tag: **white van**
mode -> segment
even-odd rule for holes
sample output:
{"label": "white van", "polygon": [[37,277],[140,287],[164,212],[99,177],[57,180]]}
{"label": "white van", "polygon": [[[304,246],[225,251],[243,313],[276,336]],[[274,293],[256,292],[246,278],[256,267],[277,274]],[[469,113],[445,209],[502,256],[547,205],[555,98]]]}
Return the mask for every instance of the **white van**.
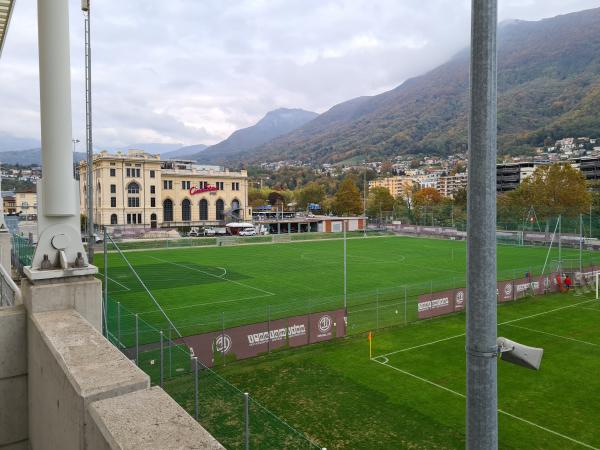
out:
{"label": "white van", "polygon": [[256,230],[253,228],[247,228],[240,230],[239,235],[242,236],[255,236],[256,234]]}

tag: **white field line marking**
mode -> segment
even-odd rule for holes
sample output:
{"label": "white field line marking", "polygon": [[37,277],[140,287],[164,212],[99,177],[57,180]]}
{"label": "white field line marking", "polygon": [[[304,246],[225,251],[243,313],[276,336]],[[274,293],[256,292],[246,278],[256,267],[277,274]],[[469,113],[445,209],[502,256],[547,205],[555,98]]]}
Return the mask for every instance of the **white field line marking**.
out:
{"label": "white field line marking", "polygon": [[223,270],[223,274],[218,277],[222,278],[224,277],[227,275],[227,271],[226,268],[220,267],[216,267],[219,269]]}
{"label": "white field line marking", "polygon": [[579,307],[578,309],[583,309],[590,310],[598,312],[600,312],[600,308],[583,307]]}
{"label": "white field line marking", "polygon": [[[587,300],[589,301],[579,302],[575,304],[565,306],[519,318],[507,321],[497,324],[498,326],[503,325],[508,325],[508,324],[547,314],[564,309],[576,307],[580,305],[589,303],[596,300]],[[460,334],[437,340],[423,344],[411,347],[390,352],[378,356],[389,356],[394,354],[408,351],[419,348],[436,344],[442,342],[454,339],[465,336],[467,334],[465,333]]]}
{"label": "white field line marking", "polygon": [[165,260],[152,256],[150,257],[159,261],[165,263],[173,265],[201,273],[239,285],[248,288],[258,291],[262,292],[271,296],[275,296],[276,294],[265,290],[248,285],[234,280],[232,280],[215,275],[208,272],[204,271],[191,267],[181,264]]}
{"label": "white field line marking", "polygon": [[[530,425],[574,443],[593,450],[600,450],[597,448],[568,436],[545,427],[528,420],[507,412],[501,409],[496,410],[502,414]],[[467,398],[464,394],[458,392],[432,381],[396,367],[387,363],[382,362],[372,359],[379,364],[390,368],[411,377],[431,385],[462,398]]]}
{"label": "white field line marking", "polygon": [[131,289],[119,282],[110,277],[107,277],[108,280],[110,280],[115,283],[122,287],[128,291],[132,290]]}
{"label": "white field line marking", "polygon": [[520,325],[507,324],[507,326],[513,327],[533,332],[547,335],[567,340],[592,346],[600,347],[600,345],[598,344],[573,338],[559,335],[535,329],[519,326]]}

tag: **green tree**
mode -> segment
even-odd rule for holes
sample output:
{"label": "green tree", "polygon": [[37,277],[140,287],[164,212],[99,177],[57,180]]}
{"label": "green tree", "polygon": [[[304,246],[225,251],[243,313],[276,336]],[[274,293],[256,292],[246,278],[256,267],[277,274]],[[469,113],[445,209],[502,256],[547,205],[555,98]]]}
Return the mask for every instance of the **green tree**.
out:
{"label": "green tree", "polygon": [[369,193],[367,199],[367,217],[379,217],[383,213],[393,211],[395,204],[395,200],[386,187],[374,187],[369,190]]}
{"label": "green tree", "polygon": [[268,194],[265,190],[255,189],[249,189],[248,194],[248,202],[251,207],[255,207],[262,206],[267,204],[267,198]]}
{"label": "green tree", "polygon": [[334,197],[332,208],[336,214],[345,215],[360,214],[362,211],[362,201],[359,189],[357,187],[354,181],[351,177],[346,177],[340,185]]}
{"label": "green tree", "polygon": [[509,199],[516,209],[523,212],[533,206],[539,219],[544,220],[561,215],[567,217],[574,217],[581,213],[588,213],[592,199],[591,195],[588,191],[585,178],[581,172],[570,165],[571,164],[558,164],[545,165],[537,167],[531,176],[525,179],[517,189],[508,194]]}
{"label": "green tree", "polygon": [[325,197],[325,191],[323,187],[319,184],[315,182],[311,182],[303,188],[296,193],[296,201],[299,209],[306,209],[309,203],[321,204]]}

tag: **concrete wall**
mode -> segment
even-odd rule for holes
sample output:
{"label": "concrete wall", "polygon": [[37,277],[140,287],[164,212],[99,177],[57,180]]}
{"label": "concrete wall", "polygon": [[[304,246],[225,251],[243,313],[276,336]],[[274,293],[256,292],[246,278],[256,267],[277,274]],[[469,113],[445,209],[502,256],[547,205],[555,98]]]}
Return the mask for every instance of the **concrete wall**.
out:
{"label": "concrete wall", "polygon": [[0,449],[23,450],[27,449],[28,426],[27,371],[26,318],[26,312],[23,306],[6,307],[0,308]]}

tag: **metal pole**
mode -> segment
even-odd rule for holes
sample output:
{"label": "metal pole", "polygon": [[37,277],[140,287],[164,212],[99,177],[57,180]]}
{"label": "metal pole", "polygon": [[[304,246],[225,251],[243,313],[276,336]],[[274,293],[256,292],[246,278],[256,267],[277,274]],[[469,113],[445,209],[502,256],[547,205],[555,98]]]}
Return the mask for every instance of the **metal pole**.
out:
{"label": "metal pole", "polygon": [[249,395],[248,393],[244,393],[244,419],[245,423],[244,434],[245,450],[249,450],[250,447],[249,442],[250,444],[249,427]]}
{"label": "metal pole", "polygon": [[87,161],[87,217],[88,239],[88,260],[91,265],[94,251],[93,246],[94,240],[93,197],[95,192],[93,178],[93,157],[92,134],[92,110],[91,87],[91,48],[90,19],[91,13],[89,7],[89,0],[85,1],[84,14],[85,38],[85,77],[86,115],[86,139]]}
{"label": "metal pole", "polygon": [[160,332],[160,384],[161,388],[163,386],[164,374],[164,369],[163,371],[164,365],[164,335],[162,329]]}
{"label": "metal pole", "polygon": [[139,320],[139,316],[136,312],[135,317],[135,357],[137,366],[139,367]]}
{"label": "metal pole", "polygon": [[407,288],[408,287],[404,286],[404,323],[406,326],[407,322]]}
{"label": "metal pole", "polygon": [[225,337],[224,333],[225,325],[224,312],[222,312],[222,325],[221,342],[222,362],[223,365],[225,365]]}
{"label": "metal pole", "polygon": [[169,353],[169,376],[172,377],[172,347],[173,343],[172,342],[172,337],[171,326],[169,323],[168,347]]}
{"label": "metal pole", "polygon": [[560,214],[558,218],[559,230],[558,242],[559,260],[559,265],[562,270],[562,249],[561,245],[562,235],[562,223],[561,216]]}
{"label": "metal pole", "polygon": [[267,342],[268,353],[270,353],[270,316],[271,318],[270,309],[270,305],[267,305],[267,323],[268,327]]}
{"label": "metal pole", "polygon": [[347,310],[347,251],[346,228],[346,222],[344,219],[343,224],[343,254],[344,258],[343,265],[344,275],[343,273],[344,279],[343,293],[344,297],[344,309]]}
{"label": "metal pole", "polygon": [[364,221],[363,223],[364,237],[367,237],[366,219],[366,215],[367,193],[366,171],[367,170],[366,159],[365,161],[365,165],[363,173],[364,174],[363,181],[363,188],[364,192],[363,199],[363,213]]}
{"label": "metal pole", "polygon": [[195,397],[194,395],[195,401],[195,410],[194,416],[197,421],[198,421],[199,417],[199,399],[198,366],[198,359],[195,355],[193,358],[194,368],[194,387]]}
{"label": "metal pole", "polygon": [[496,52],[497,0],[472,0],[470,97],[469,134],[468,220],[467,225],[468,258],[467,287],[468,293],[466,350],[467,356],[467,392],[466,449],[496,450],[498,446],[496,330],[497,326],[496,303],[496,183],[497,89]]}
{"label": "metal pole", "polygon": [[580,275],[582,272],[582,261],[583,241],[583,218],[581,213],[580,215],[580,226],[579,247],[579,265]]}
{"label": "metal pole", "polygon": [[118,346],[121,346],[121,321],[120,302],[117,302],[117,334]]}
{"label": "metal pole", "polygon": [[379,289],[377,289],[376,292],[376,328],[378,331],[379,327]]}

